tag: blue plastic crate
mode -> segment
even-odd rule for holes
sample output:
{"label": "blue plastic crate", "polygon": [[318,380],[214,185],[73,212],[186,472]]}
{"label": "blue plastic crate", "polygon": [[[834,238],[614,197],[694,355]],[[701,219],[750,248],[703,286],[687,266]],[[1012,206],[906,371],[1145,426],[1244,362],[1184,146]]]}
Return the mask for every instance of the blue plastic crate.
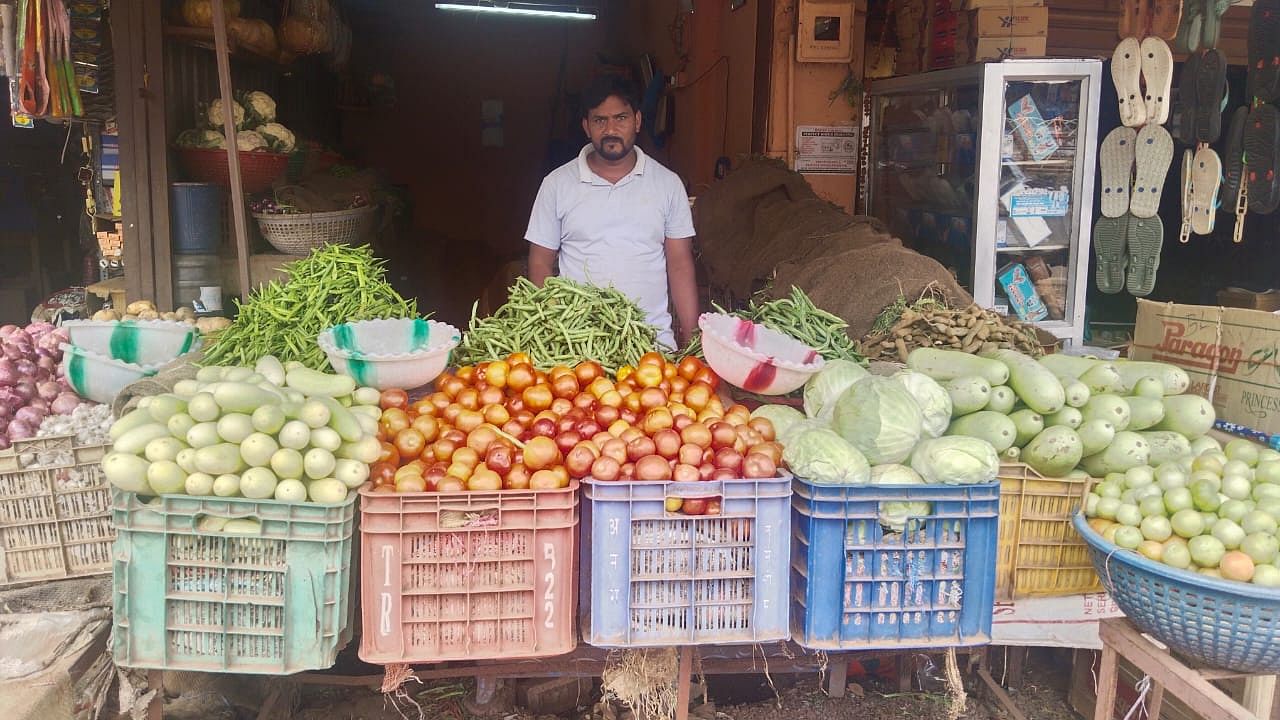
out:
{"label": "blue plastic crate", "polygon": [[[791,476],[781,478],[678,483],[584,481],[582,535],[584,639],[590,644],[606,648],[755,643],[789,638],[787,561],[789,556]],[[665,510],[666,499],[715,498],[722,498],[721,514],[693,516]]]}
{"label": "blue plastic crate", "polygon": [[[794,480],[792,561],[794,640],[803,646],[820,650],[972,646],[990,642],[994,595],[1000,483],[963,486],[924,485],[906,486],[825,486]],[[931,503],[930,514],[909,518],[901,533],[884,529],[879,519],[881,502],[922,501]]]}
{"label": "blue plastic crate", "polygon": [[[112,520],[118,531],[114,548],[113,654],[116,664],[125,667],[264,674],[289,674],[304,670],[328,669],[353,634],[353,551],[356,493],[337,505],[223,498],[168,496],[146,501],[131,493],[112,490]],[[204,518],[252,518],[261,522],[261,533],[254,535],[230,534],[198,529]]]}

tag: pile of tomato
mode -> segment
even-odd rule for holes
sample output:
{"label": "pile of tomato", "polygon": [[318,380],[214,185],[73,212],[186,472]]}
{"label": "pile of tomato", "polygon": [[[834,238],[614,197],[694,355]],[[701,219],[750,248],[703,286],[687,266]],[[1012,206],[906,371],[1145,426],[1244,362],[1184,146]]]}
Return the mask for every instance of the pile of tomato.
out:
{"label": "pile of tomato", "polygon": [[382,454],[370,470],[375,492],[445,492],[560,489],[577,479],[667,481],[685,481],[776,477],[783,450],[768,419],[751,417],[744,405],[725,406],[718,392],[720,379],[695,356],[673,363],[657,353],[645,354],[635,366],[625,366],[611,379],[595,361],[537,371],[523,352],[502,360],[462,367],[437,379],[433,392],[413,402],[403,391],[385,391],[379,426]]}

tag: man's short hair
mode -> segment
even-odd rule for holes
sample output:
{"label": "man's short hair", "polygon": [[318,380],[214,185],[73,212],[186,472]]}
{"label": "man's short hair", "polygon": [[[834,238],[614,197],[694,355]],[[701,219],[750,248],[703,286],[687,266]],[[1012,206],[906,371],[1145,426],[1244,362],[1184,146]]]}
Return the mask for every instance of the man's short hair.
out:
{"label": "man's short hair", "polygon": [[640,110],[640,101],[639,92],[635,84],[629,78],[613,73],[606,73],[594,77],[583,90],[580,97],[581,109],[581,118],[587,118],[591,110],[599,106],[610,97],[616,97],[629,105],[633,112]]}

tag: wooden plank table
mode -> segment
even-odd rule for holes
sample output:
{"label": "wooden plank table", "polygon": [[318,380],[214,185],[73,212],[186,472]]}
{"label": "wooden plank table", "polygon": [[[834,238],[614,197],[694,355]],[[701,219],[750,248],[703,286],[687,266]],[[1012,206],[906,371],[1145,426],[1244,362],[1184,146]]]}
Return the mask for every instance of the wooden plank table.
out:
{"label": "wooden plank table", "polygon": [[[1215,720],[1267,720],[1272,717],[1276,676],[1236,672],[1218,669],[1190,667],[1140,633],[1127,619],[1113,618],[1100,621],[1100,637],[1103,643],[1094,720],[1111,720],[1117,692],[1117,660],[1122,657],[1135,666],[1152,681],[1151,691],[1147,703],[1147,715],[1150,720],[1158,720],[1166,690],[1184,702],[1188,708],[1203,717]],[[1236,701],[1211,681],[1239,677],[1247,678],[1243,703]]]}

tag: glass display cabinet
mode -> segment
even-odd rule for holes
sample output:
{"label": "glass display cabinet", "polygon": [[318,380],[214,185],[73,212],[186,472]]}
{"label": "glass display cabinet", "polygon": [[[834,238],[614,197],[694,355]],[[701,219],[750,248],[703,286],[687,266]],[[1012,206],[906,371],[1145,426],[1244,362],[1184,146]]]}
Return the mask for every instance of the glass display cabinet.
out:
{"label": "glass display cabinet", "polygon": [[873,82],[869,88],[868,167],[864,190],[867,213],[884,220],[905,245],[947,266],[978,303],[1032,321],[1068,343],[1082,343],[1085,329],[1085,294],[1090,280],[1089,261],[1102,63],[1097,60],[1040,59],[985,63]]}

